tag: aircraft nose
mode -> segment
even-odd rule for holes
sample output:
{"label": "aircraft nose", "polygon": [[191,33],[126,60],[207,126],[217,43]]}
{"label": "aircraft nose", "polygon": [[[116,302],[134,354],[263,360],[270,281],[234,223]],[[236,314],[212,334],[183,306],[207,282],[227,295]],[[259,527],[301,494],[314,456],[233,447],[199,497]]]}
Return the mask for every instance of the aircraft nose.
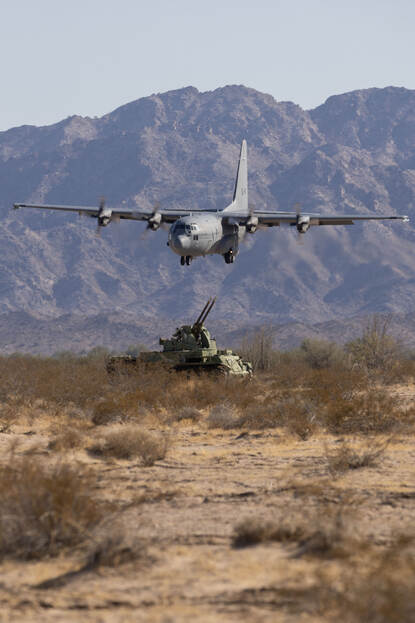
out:
{"label": "aircraft nose", "polygon": [[173,241],[175,249],[180,252],[181,251],[186,251],[190,246],[190,239],[188,236],[184,235],[176,235],[178,236],[174,236],[174,240]]}

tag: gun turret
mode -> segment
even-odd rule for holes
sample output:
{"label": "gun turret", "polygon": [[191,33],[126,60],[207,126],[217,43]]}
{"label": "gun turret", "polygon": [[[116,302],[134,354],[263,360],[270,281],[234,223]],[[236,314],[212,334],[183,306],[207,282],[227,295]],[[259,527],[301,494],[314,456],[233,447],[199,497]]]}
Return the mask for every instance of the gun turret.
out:
{"label": "gun turret", "polygon": [[118,357],[110,357],[107,362],[107,371],[112,373],[124,368],[134,368],[134,364],[142,364],[150,366],[160,364],[176,371],[193,371],[198,374],[204,372],[209,373],[242,376],[249,376],[253,373],[251,363],[244,361],[230,350],[218,350],[216,340],[212,338],[209,331],[204,324],[216,301],[216,298],[209,298],[193,325],[184,325],[177,327],[173,335],[168,339],[160,338],[159,342],[162,347],[162,351],[154,351],[142,352],[137,358],[126,355]]}
{"label": "gun turret", "polygon": [[216,301],[216,297],[212,298],[209,298],[202,311],[198,317],[195,323],[192,325],[191,330],[193,334],[197,339],[200,333],[202,326],[213,307]]}

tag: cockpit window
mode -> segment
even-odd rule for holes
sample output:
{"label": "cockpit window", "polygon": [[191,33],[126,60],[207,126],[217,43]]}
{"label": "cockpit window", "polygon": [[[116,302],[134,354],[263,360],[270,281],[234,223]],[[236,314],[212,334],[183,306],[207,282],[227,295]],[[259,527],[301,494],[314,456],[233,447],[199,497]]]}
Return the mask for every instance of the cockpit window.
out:
{"label": "cockpit window", "polygon": [[199,231],[199,226],[195,223],[185,223],[179,220],[175,223],[173,230],[176,234],[187,234],[185,235],[191,236],[193,232]]}

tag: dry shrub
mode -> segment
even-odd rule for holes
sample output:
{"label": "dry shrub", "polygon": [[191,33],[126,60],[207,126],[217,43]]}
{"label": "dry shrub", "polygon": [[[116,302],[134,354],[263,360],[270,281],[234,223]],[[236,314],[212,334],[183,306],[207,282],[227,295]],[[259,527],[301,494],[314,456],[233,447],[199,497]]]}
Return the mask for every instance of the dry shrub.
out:
{"label": "dry shrub", "polygon": [[80,567],[43,581],[33,586],[33,588],[44,590],[60,588],[87,572],[93,571],[101,567],[116,567],[129,562],[139,560],[143,562],[150,562],[145,545],[143,541],[116,517],[111,516],[98,525],[96,529],[90,534],[82,549],[84,562]]}
{"label": "dry shrub", "polygon": [[131,561],[139,559],[146,560],[146,547],[144,541],[138,537],[136,532],[124,522],[111,517],[100,524],[99,524],[90,537],[89,545],[87,547],[85,568],[91,569],[101,566],[112,567],[116,567]]}
{"label": "dry shrub", "polygon": [[[57,417],[71,410],[78,413],[90,413],[94,424],[104,424],[135,419],[148,410],[161,417],[167,412],[178,412],[186,408],[204,410],[225,402],[233,403],[237,409],[245,409],[254,403],[262,385],[260,381],[226,377],[188,377],[168,370],[162,365],[155,365],[151,368],[140,365],[131,366],[128,374],[107,374],[104,356],[47,358],[23,355],[19,356],[0,357],[0,398],[4,404],[13,404],[17,410],[22,406],[32,407],[37,401],[42,401],[46,410]],[[249,383],[249,391],[245,390]]]}
{"label": "dry shrub", "polygon": [[314,404],[300,394],[287,397],[278,404],[278,410],[281,414],[281,418],[288,431],[305,441],[312,435],[316,428],[317,424],[316,412]]}
{"label": "dry shrub", "polygon": [[326,368],[319,367],[326,355],[319,352],[317,358],[320,363],[313,367],[298,350],[290,353],[277,353],[278,364],[250,380],[238,378],[201,376],[188,378],[156,365],[151,369],[139,365],[131,366],[130,373],[107,375],[105,361],[101,356],[93,357],[43,358],[26,356],[0,357],[0,396],[3,400],[3,419],[0,411],[0,424],[7,431],[20,412],[38,414],[33,405],[43,404],[42,410],[56,418],[65,418],[69,411],[78,414],[88,414],[96,425],[130,422],[139,422],[149,410],[154,417],[166,422],[166,413],[173,414],[167,421],[198,420],[202,411],[210,411],[207,425],[225,428],[269,428],[283,426],[302,439],[307,439],[319,425],[333,433],[374,432],[385,432],[414,421],[413,415],[400,413],[395,403],[396,399],[374,388],[368,392],[368,376],[360,369],[351,369],[342,362],[337,361]]}
{"label": "dry shrub", "polygon": [[335,434],[350,433],[387,433],[395,431],[412,422],[411,414],[397,407],[395,398],[382,389],[370,389],[366,392],[362,392],[349,396],[339,396],[337,401],[332,400],[327,404],[322,406],[322,421],[329,431]]}
{"label": "dry shrub", "polygon": [[279,353],[278,359],[278,363],[272,371],[267,375],[271,383],[271,387],[276,390],[282,389],[289,390],[296,388],[302,388],[307,386],[309,378],[313,371],[299,350]]}
{"label": "dry shrub", "polygon": [[4,433],[9,432],[12,425],[18,418],[18,408],[14,403],[14,401],[9,399],[8,401],[0,405],[0,433]]}
{"label": "dry shrub", "polygon": [[328,469],[332,476],[336,476],[350,470],[366,467],[376,466],[392,439],[380,440],[372,438],[362,440],[359,444],[355,443],[353,444],[343,441],[340,444],[337,448],[331,451],[326,448],[326,457]]}
{"label": "dry shrub", "polygon": [[237,420],[237,427],[244,428],[251,430],[263,430],[269,428],[275,428],[283,425],[281,414],[275,407],[274,401],[259,402],[246,410]]}
{"label": "dry shrub", "polygon": [[325,340],[308,338],[303,341],[300,347],[300,353],[307,365],[314,369],[326,369],[334,366],[338,367],[345,362],[345,354],[342,348],[335,343]]}
{"label": "dry shrub", "polygon": [[303,395],[294,393],[286,393],[263,403],[259,403],[249,409],[239,417],[236,423],[236,427],[246,428],[254,430],[262,430],[268,428],[285,427],[293,434],[297,435],[300,439],[304,440],[308,439],[315,429],[316,421],[314,406],[311,402],[305,399]]}
{"label": "dry shrub", "polygon": [[304,535],[304,531],[302,526],[297,525],[286,522],[265,521],[255,518],[249,518],[240,522],[235,528],[232,541],[233,547],[238,548],[246,547],[268,542],[286,542],[299,541]]}
{"label": "dry shrub", "polygon": [[367,386],[368,382],[366,377],[357,370],[332,368],[327,370],[315,370],[308,380],[308,385],[305,391],[307,397],[314,406],[318,423],[329,431],[335,434],[356,433],[387,433],[412,423],[413,418],[410,412],[405,412],[397,405],[396,398],[380,387]]}
{"label": "dry shrub", "polygon": [[170,422],[175,422],[173,421],[179,422],[185,420],[189,420],[193,422],[198,422],[202,418],[202,414],[200,410],[192,406],[185,406],[177,411],[175,414],[170,417]]}
{"label": "dry shrub", "polygon": [[32,402],[37,399],[41,399],[61,405],[72,403],[78,406],[82,407],[102,393],[102,389],[106,378],[104,358],[91,359],[84,357],[77,357],[65,359],[58,359],[21,355],[19,356],[0,357],[0,396],[4,398],[10,396],[19,396],[20,401]]}
{"label": "dry shrub", "polygon": [[169,444],[169,438],[164,435],[158,434],[145,430],[138,426],[132,424],[123,426],[122,425],[116,426],[109,430],[93,445],[88,449],[92,453],[101,456],[122,459],[130,459],[136,457],[140,457],[145,466],[151,466],[157,461],[165,458]]}
{"label": "dry shrub", "polygon": [[320,611],[330,612],[332,619],[346,623],[408,623],[415,620],[415,562],[413,538],[404,535],[395,539],[391,545],[382,551],[368,551],[365,556],[356,560],[352,558],[345,563],[340,582],[334,583],[332,579],[320,573],[319,604]]}
{"label": "dry shrub", "polygon": [[224,430],[228,430],[239,427],[239,419],[232,404],[226,402],[216,406],[212,408],[208,416],[207,421],[209,428],[220,428]]}
{"label": "dry shrub", "polygon": [[80,431],[73,427],[69,427],[69,426],[55,434],[54,438],[50,441],[48,445],[48,449],[55,451],[59,451],[74,450],[83,447],[84,441],[84,436]]}
{"label": "dry shrub", "polygon": [[123,412],[122,406],[115,396],[112,394],[107,397],[101,399],[100,401],[93,405],[91,422],[96,425],[104,425],[125,420],[125,416]]}
{"label": "dry shrub", "polygon": [[153,504],[164,500],[169,501],[182,494],[181,490],[177,488],[166,487],[162,487],[156,488],[149,490],[149,489],[135,495],[127,505],[128,508],[131,507],[141,506],[143,504]]}
{"label": "dry shrub", "polygon": [[303,507],[293,510],[285,509],[285,512],[275,519],[265,521],[258,519],[248,519],[241,522],[235,527],[232,543],[234,547],[244,547],[269,542],[296,543],[297,547],[293,554],[296,558],[305,555],[331,558],[347,556],[352,550],[353,540],[349,534],[348,527],[354,506],[353,501],[345,498],[335,503],[323,498],[317,501],[316,507],[307,512]]}
{"label": "dry shrub", "polygon": [[273,369],[276,365],[278,359],[278,355],[273,348],[273,342],[274,330],[270,325],[259,329],[249,336],[245,336],[239,349],[239,353],[244,360],[251,362],[254,372],[261,371],[267,371]]}
{"label": "dry shrub", "polygon": [[354,366],[363,372],[371,383],[391,384],[399,382],[413,381],[415,374],[415,363],[413,351],[404,348],[402,343],[391,334],[390,330],[392,315],[384,316],[375,314],[368,321],[360,337],[346,344],[344,349]]}
{"label": "dry shrub", "polygon": [[383,317],[379,315],[373,315],[369,320],[363,331],[362,336],[346,344],[345,349],[350,355],[354,363],[369,374],[370,377],[380,376],[385,383],[394,377],[394,369],[402,355],[402,350],[396,339],[389,333],[389,329],[391,321],[391,316]]}
{"label": "dry shrub", "polygon": [[[359,393],[364,392],[367,388],[367,378],[358,370],[341,366],[334,366],[327,369],[319,369],[311,370],[302,385],[303,389],[307,392],[308,397],[318,406],[330,405],[340,400],[349,400]],[[297,381],[300,383],[301,379]]]}
{"label": "dry shrub", "polygon": [[8,464],[0,467],[0,554],[24,559],[39,558],[46,555],[55,555],[63,546],[72,546],[78,544],[84,537],[101,519],[105,510],[103,506],[98,504],[93,495],[95,485],[95,481],[91,473],[65,463],[58,463],[48,466],[33,456],[21,458],[11,457]]}

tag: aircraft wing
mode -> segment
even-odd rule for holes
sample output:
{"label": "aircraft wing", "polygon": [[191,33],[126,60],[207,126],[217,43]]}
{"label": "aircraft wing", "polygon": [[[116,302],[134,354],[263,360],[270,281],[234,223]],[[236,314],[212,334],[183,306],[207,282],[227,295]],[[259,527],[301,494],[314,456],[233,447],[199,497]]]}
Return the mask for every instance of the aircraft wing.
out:
{"label": "aircraft wing", "polygon": [[231,218],[237,220],[242,224],[253,218],[258,219],[258,225],[262,225],[270,227],[284,225],[296,226],[299,218],[306,222],[311,226],[324,225],[353,225],[355,221],[372,220],[401,220],[405,222],[409,221],[409,217],[405,215],[374,215],[368,214],[364,215],[360,214],[344,215],[327,215],[311,213],[274,212],[258,211],[254,210],[249,216],[243,214],[233,213],[228,215],[227,218]]}
{"label": "aircraft wing", "polygon": [[[167,209],[134,210],[134,211],[107,208],[112,218],[142,221],[147,221],[156,213],[161,215],[161,221],[168,223],[172,223],[182,216],[188,215],[197,210],[173,210]],[[98,217],[100,214],[100,207],[65,205],[39,204],[14,203],[14,209],[26,208],[35,209],[41,209],[58,211],[73,212],[92,217]]]}

